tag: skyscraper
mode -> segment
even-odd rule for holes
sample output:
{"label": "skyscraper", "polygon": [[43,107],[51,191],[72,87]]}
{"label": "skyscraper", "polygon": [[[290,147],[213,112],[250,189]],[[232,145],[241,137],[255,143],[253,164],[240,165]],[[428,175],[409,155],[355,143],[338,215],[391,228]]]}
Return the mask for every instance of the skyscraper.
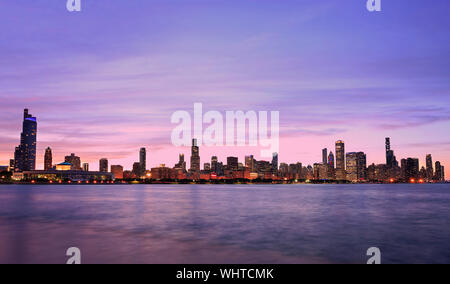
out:
{"label": "skyscraper", "polygon": [[140,170],[140,177],[145,177],[146,173],[146,149],[141,147],[139,156]]}
{"label": "skyscraper", "polygon": [[82,166],[82,170],[86,172],[90,171],[89,170],[89,164],[87,163],[83,163]]}
{"label": "skyscraper", "polygon": [[214,173],[218,173],[218,160],[217,156],[212,156],[211,161],[211,171]]}
{"label": "skyscraper", "polygon": [[336,142],[336,179],[339,180],[345,180],[346,178],[345,165],[345,145],[344,141],[340,140]]}
{"label": "skyscraper", "polygon": [[20,142],[19,146],[15,148],[15,158],[14,156],[15,164],[15,171],[18,172],[35,170],[36,164],[36,155],[37,133],[37,119],[28,113],[28,109],[24,110],[23,124]]}
{"label": "skyscraper", "polygon": [[236,157],[227,157],[227,166],[229,170],[238,170],[238,158]]}
{"label": "skyscraper", "polygon": [[441,166],[441,181],[445,182],[446,181],[445,178],[445,170],[444,166]]}
{"label": "skyscraper", "polygon": [[441,163],[438,161],[436,161],[435,166],[435,176],[434,180],[438,182],[443,181],[443,176]]}
{"label": "skyscraper", "polygon": [[272,169],[273,173],[277,173],[278,171],[278,153],[273,153],[272,162]]}
{"label": "skyscraper", "polygon": [[401,166],[402,176],[405,182],[408,182],[412,180],[412,179],[417,180],[419,176],[419,159],[415,158],[408,158],[406,159],[402,159],[401,162]]}
{"label": "skyscraper", "polygon": [[52,167],[52,151],[50,147],[48,147],[45,152],[44,161],[44,170],[50,170]]}
{"label": "skyscraper", "polygon": [[65,158],[65,162],[72,164],[72,170],[79,171],[81,171],[81,161],[80,157],[76,156],[73,152],[70,156],[66,156]]}
{"label": "skyscraper", "polygon": [[390,138],[388,137],[387,137],[385,142],[386,154],[386,164],[388,168],[397,167],[398,167],[398,163],[394,154],[394,152],[391,148]]}
{"label": "skyscraper", "polygon": [[249,169],[252,172],[254,172],[255,168],[255,160],[253,155],[249,155],[251,156],[246,156],[245,159],[245,167]]}
{"label": "skyscraper", "polygon": [[135,162],[133,165],[132,172],[132,177],[135,178],[140,178],[141,171],[140,168],[140,164],[139,162]]}
{"label": "skyscraper", "polygon": [[200,161],[199,148],[197,145],[197,139],[193,139],[192,141],[191,156],[191,166],[190,171],[193,172],[199,172],[200,170]]}
{"label": "skyscraper", "polygon": [[322,149],[322,162],[325,166],[328,162],[327,161],[328,152],[327,148],[323,148],[325,149]]}
{"label": "skyscraper", "polygon": [[363,181],[361,180],[366,180],[367,176],[367,174],[366,155],[362,152],[353,152],[351,153],[347,153],[346,156],[347,176],[347,180],[354,182]]}
{"label": "skyscraper", "polygon": [[428,181],[432,181],[434,177],[434,173],[432,159],[432,155],[430,154],[429,153],[426,157],[426,165],[427,179]]}
{"label": "skyscraper", "polygon": [[334,155],[332,151],[331,150],[328,156],[328,163],[330,167],[334,169],[335,165],[335,160]]}
{"label": "skyscraper", "polygon": [[105,158],[103,158],[99,160],[99,171],[102,172],[108,172],[108,160]]}
{"label": "skyscraper", "polygon": [[185,158],[184,154],[179,154],[179,162],[175,165],[175,169],[182,170],[184,172],[186,172],[186,165]]}

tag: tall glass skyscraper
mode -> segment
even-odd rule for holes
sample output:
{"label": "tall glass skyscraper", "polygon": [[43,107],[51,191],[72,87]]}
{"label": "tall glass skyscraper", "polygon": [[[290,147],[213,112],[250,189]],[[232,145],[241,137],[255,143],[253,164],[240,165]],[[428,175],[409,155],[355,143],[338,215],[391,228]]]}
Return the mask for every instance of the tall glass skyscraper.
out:
{"label": "tall glass skyscraper", "polygon": [[35,170],[36,164],[36,155],[37,133],[37,119],[28,113],[28,109],[24,109],[23,127],[21,135],[20,145],[15,148],[15,171],[18,172],[28,171]]}
{"label": "tall glass skyscraper", "polygon": [[197,144],[197,139],[193,139],[192,141],[191,156],[191,164],[190,171],[193,172],[199,172],[200,170],[200,163],[199,148]]}
{"label": "tall glass skyscraper", "polygon": [[345,142],[340,140],[336,142],[336,179],[341,180],[345,180],[346,178],[345,165]]}
{"label": "tall glass skyscraper", "polygon": [[146,169],[147,164],[146,157],[146,147],[145,149],[144,147],[140,149],[139,159],[140,169],[140,177],[145,177],[146,175],[147,167]]}

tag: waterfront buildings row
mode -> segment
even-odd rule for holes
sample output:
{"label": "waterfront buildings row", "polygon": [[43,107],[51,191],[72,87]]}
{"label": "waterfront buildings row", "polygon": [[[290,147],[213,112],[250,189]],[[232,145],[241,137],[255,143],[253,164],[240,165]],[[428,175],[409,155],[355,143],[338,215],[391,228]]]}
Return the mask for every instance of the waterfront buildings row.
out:
{"label": "waterfront buildings row", "polygon": [[419,160],[415,158],[402,159],[399,164],[392,148],[390,138],[385,139],[386,163],[377,165],[374,164],[367,166],[367,155],[363,152],[345,152],[345,141],[340,140],[335,143],[335,154],[326,148],[322,149],[322,162],[306,166],[299,162],[291,164],[279,163],[278,153],[274,153],[271,161],[257,161],[253,155],[246,156],[242,164],[237,157],[227,157],[225,165],[214,156],[201,167],[200,148],[195,138],[192,142],[190,162],[190,166],[188,170],[184,154],[179,154],[179,161],[172,167],[168,167],[164,164],[147,171],[147,153],[146,148],[139,149],[139,162],[134,163],[131,172],[120,165],[110,165],[110,172],[108,159],[104,158],[99,160],[99,171],[95,172],[89,171],[89,163],[81,163],[81,158],[73,153],[64,157],[64,162],[54,165],[52,150],[49,146],[44,152],[44,171],[36,171],[36,152],[37,120],[25,108],[24,113],[20,145],[16,147],[14,158],[10,162],[8,169],[12,169],[16,179],[28,178],[44,178],[83,180],[94,179],[105,180],[120,179],[187,180],[212,180],[216,179],[237,180],[289,180],[310,181],[314,180],[325,181],[370,182],[440,182],[445,181],[444,168],[438,160],[433,166],[432,155],[426,155],[426,166],[419,169]]}

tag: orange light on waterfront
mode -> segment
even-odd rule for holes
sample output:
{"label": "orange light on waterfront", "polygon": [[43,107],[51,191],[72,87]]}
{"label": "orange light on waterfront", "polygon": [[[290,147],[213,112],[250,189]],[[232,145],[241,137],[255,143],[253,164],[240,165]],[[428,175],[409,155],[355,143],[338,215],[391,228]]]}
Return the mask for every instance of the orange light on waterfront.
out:
{"label": "orange light on waterfront", "polygon": [[49,181],[50,184],[54,183],[52,182],[54,181]]}
{"label": "orange light on waterfront", "polygon": [[86,184],[89,184],[89,181],[86,181]]}
{"label": "orange light on waterfront", "polygon": [[60,180],[59,183],[60,184],[63,182]]}
{"label": "orange light on waterfront", "polygon": [[410,181],[410,183],[415,183],[417,181],[413,178],[411,178]]}
{"label": "orange light on waterfront", "polygon": [[395,181],[392,177],[390,180],[390,183],[394,183]]}
{"label": "orange light on waterfront", "polygon": [[69,179],[68,183],[71,184],[71,181]]}
{"label": "orange light on waterfront", "polygon": [[31,183],[34,184],[35,182],[35,180],[32,180]]}
{"label": "orange light on waterfront", "polygon": [[81,184],[81,181],[78,181],[78,184]]}
{"label": "orange light on waterfront", "polygon": [[419,183],[424,183],[424,181],[425,180],[421,179],[420,178]]}
{"label": "orange light on waterfront", "polygon": [[92,183],[97,184],[97,181],[96,180]]}

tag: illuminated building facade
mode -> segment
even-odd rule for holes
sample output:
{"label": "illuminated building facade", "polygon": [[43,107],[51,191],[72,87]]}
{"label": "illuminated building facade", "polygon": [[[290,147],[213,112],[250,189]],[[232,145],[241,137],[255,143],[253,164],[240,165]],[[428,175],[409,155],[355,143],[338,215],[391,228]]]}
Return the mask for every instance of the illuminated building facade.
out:
{"label": "illuminated building facade", "polygon": [[30,114],[29,115],[28,109],[25,109],[24,112],[22,130],[20,142],[19,146],[15,148],[15,153],[14,157],[15,163],[14,167],[16,172],[27,171],[34,170],[36,166],[36,156],[37,134],[37,119]]}
{"label": "illuminated building facade", "polygon": [[52,151],[50,147],[49,147],[45,150],[44,161],[44,170],[49,170],[53,167],[52,162]]}
{"label": "illuminated building facade", "polygon": [[66,156],[65,158],[65,162],[72,164],[73,170],[79,171],[80,169],[81,171],[81,161],[80,157],[76,156],[73,152],[70,156]]}

